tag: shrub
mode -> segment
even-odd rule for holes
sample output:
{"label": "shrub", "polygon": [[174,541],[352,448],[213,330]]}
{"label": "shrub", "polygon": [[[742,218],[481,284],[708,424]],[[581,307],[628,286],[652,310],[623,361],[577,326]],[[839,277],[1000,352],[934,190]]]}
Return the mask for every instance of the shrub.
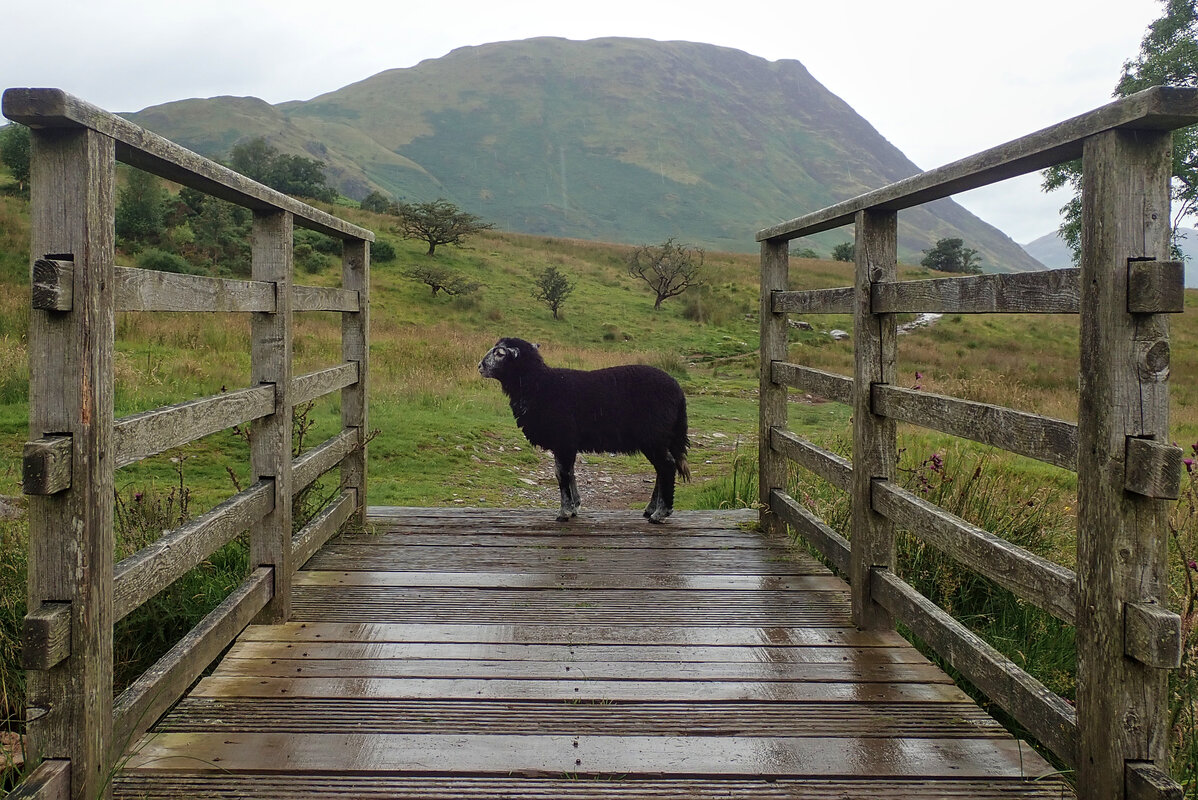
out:
{"label": "shrub", "polygon": [[142,269],[174,273],[195,274],[202,272],[180,255],[155,248],[151,248],[141,252],[137,259],[137,266]]}
{"label": "shrub", "polygon": [[389,241],[383,240],[376,240],[370,247],[371,260],[380,263],[387,263],[395,260],[398,255],[394,247]]}

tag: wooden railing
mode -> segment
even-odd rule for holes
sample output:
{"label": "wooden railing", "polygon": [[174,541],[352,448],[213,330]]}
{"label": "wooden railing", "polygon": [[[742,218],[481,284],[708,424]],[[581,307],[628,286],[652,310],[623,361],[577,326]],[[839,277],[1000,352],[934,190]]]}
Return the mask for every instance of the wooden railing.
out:
{"label": "wooden railing", "polygon": [[[1166,610],[1167,511],[1178,496],[1182,453],[1168,443],[1169,344],[1166,315],[1183,310],[1182,264],[1169,261],[1171,130],[1198,122],[1198,91],[1156,87],[1015,141],[762,231],[760,481],[763,525],[792,526],[851,582],[854,620],[861,628],[891,628],[898,619],[1076,771],[1080,798],[1165,798],[1180,790],[1168,778],[1167,671],[1180,663],[1180,619]],[[1080,157],[1083,161],[1083,229],[1081,269],[898,282],[897,277],[897,214],[899,210]],[[1021,411],[896,387],[896,313],[953,313],[1077,313],[1081,316],[1078,425]],[[1075,471],[1077,476],[1077,574],[986,532],[896,484],[896,421],[911,422]],[[1077,707],[1056,695],[901,579],[895,557],[896,525],[1077,629]],[[857,279],[851,288],[788,292],[788,241],[854,223]],[[788,363],[787,313],[853,314],[855,370],[851,378]],[[786,430],[788,386],[850,405],[853,413],[852,463]],[[787,494],[788,463],[794,461],[849,494],[852,507],[850,537],[843,537]]]}
{"label": "wooden railing", "polygon": [[[18,792],[39,797],[102,797],[120,754],[170,706],[250,621],[287,621],[292,573],[350,518],[365,522],[369,249],[374,234],[264,186],[107,112],[54,89],[10,89],[3,94],[3,114],[32,128],[31,187],[33,278],[29,343],[31,439],[24,451],[24,490],[29,496],[28,608],[21,655],[28,674],[28,734],[33,757],[45,760]],[[251,387],[114,420],[114,317],[120,311],[244,312],[251,315]],[[118,267],[114,263],[115,165],[117,160],[253,210],[251,280],[229,280]],[[249,423],[253,485],[114,565],[114,470],[218,431]],[[250,531],[251,576],[127,690],[113,698],[113,625],[242,532]],[[292,313],[317,310],[342,312],[342,364],[308,374],[292,375]],[[343,278],[340,290],[293,285],[292,242],[295,224],[342,240]],[[340,389],[342,432],[292,460],[292,407]],[[337,465],[341,470],[341,494],[293,536],[292,497]]]}

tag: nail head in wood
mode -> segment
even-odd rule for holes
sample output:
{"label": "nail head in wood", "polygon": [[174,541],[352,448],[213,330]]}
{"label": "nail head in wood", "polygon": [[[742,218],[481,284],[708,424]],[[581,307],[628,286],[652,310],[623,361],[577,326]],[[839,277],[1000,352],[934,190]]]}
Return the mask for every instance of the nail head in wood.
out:
{"label": "nail head in wood", "polygon": [[1128,261],[1128,311],[1132,313],[1180,313],[1184,311],[1184,264],[1179,261],[1165,261],[1148,260],[1144,261]]}
{"label": "nail head in wood", "polygon": [[1171,777],[1151,762],[1139,761],[1127,761],[1125,765],[1125,791],[1127,800],[1183,800],[1182,787],[1171,779]]}
{"label": "nail head in wood", "polygon": [[1180,666],[1182,654],[1181,631],[1181,620],[1179,616],[1154,603],[1130,603],[1124,606],[1124,650],[1126,655],[1148,666],[1163,669],[1175,669]]}
{"label": "nail head in wood", "polygon": [[22,484],[23,492],[28,495],[52,495],[70,488],[72,479],[72,440],[70,436],[51,436],[24,443]]}
{"label": "nail head in wood", "polygon": [[73,307],[73,262],[61,260],[44,258],[35,260],[33,267],[32,286],[32,308],[49,311],[70,311]]}
{"label": "nail head in wood", "polygon": [[1127,441],[1125,472],[1125,489],[1143,496],[1156,499],[1178,499],[1180,491],[1180,482],[1183,463],[1181,449],[1148,439],[1129,437]]}
{"label": "nail head in wood", "polygon": [[23,624],[21,659],[22,668],[28,670],[48,670],[68,658],[71,652],[71,605],[67,603],[52,602],[42,604],[39,609],[26,615]]}

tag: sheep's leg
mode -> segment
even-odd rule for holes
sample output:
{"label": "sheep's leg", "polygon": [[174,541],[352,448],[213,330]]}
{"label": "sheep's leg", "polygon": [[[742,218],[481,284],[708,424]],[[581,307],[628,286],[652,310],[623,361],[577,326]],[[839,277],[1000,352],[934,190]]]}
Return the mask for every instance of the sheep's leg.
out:
{"label": "sheep's leg", "polygon": [[577,515],[580,504],[580,496],[578,491],[574,469],[575,458],[576,454],[572,452],[555,452],[555,474],[558,482],[561,499],[561,508],[556,521],[565,521]]}
{"label": "sheep's leg", "polygon": [[647,454],[656,471],[656,479],[654,491],[645,513],[650,522],[659,523],[671,515],[674,497],[676,467],[673,457],[666,452],[651,455]]}

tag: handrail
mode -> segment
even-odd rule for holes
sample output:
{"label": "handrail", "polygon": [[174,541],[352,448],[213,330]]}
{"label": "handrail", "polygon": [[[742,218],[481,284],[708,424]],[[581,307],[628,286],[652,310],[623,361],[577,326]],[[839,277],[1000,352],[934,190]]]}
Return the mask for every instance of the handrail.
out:
{"label": "handrail", "polygon": [[[1168,339],[1161,315],[1182,310],[1182,269],[1168,258],[1170,130],[1198,123],[1198,90],[1156,87],[1032,134],[762,231],[760,482],[761,522],[766,528],[792,527],[850,580],[855,624],[885,629],[900,621],[959,670],[1077,772],[1080,797],[1128,798],[1145,785],[1167,786],[1167,670],[1179,663],[1178,618],[1164,609],[1167,500],[1177,497],[1182,452],[1168,443]],[[1082,156],[1084,221],[1081,269],[898,281],[896,211]],[[897,387],[893,375],[897,350],[896,313],[1078,313],[1082,325],[1078,425],[1019,410]],[[1022,549],[899,487],[895,481],[897,420],[980,442],[1078,472],[1078,552],[1076,573]],[[894,542],[897,526],[1077,629],[1078,681],[1076,710],[901,580]],[[793,291],[789,285],[788,241],[852,223],[856,226],[856,283],[852,287]],[[854,376],[843,376],[788,362],[787,313],[854,314]],[[786,391],[791,386],[853,407],[853,459],[849,461],[787,431]],[[846,539],[787,494],[788,466],[794,462],[849,494],[852,510],[851,535]]]}
{"label": "handrail", "polygon": [[[2,98],[5,115],[32,128],[31,252],[34,260],[29,349],[37,368],[30,377],[31,442],[26,445],[23,486],[30,498],[29,612],[23,637],[31,703],[53,697],[51,708],[29,708],[27,725],[32,755],[50,766],[33,774],[49,776],[73,797],[106,797],[110,791],[106,778],[127,746],[154,723],[249,622],[284,622],[289,616],[290,582],[299,562],[349,520],[365,521],[369,287],[369,245],[375,234],[260,184],[58,89],[9,89]],[[251,379],[249,387],[114,419],[114,314],[124,311],[245,313],[251,318]],[[115,162],[119,160],[254,211],[250,281],[171,274],[114,265]],[[115,469],[250,420],[252,486],[114,565],[112,492]],[[247,529],[253,574],[114,702],[112,651],[113,624]],[[342,314],[342,363],[296,377],[291,370],[292,314],[305,311],[332,311]],[[342,240],[342,286],[336,289],[293,284],[293,226],[297,224]],[[292,459],[292,407],[340,391],[342,430],[323,445]],[[320,474],[341,466],[341,493],[293,540],[293,499]]]}

